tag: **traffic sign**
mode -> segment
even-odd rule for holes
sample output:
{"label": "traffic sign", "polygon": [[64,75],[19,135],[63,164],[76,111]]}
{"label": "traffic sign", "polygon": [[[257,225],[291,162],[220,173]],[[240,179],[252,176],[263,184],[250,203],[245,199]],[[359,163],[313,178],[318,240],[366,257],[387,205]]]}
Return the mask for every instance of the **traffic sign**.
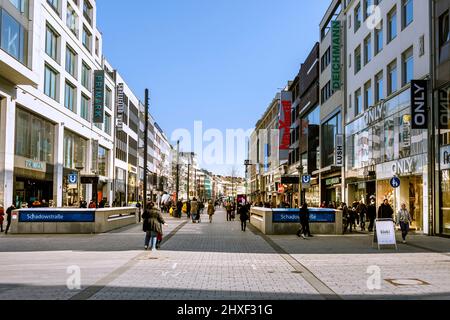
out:
{"label": "traffic sign", "polygon": [[302,187],[303,189],[307,189],[310,188],[312,177],[309,175],[303,175],[302,178]]}
{"label": "traffic sign", "polygon": [[69,174],[68,176],[68,180],[69,184],[77,184],[78,180],[78,175],[76,174]]}
{"label": "traffic sign", "polygon": [[400,187],[401,183],[400,179],[397,177],[393,177],[390,181],[390,186],[391,184],[392,188],[396,189]]}

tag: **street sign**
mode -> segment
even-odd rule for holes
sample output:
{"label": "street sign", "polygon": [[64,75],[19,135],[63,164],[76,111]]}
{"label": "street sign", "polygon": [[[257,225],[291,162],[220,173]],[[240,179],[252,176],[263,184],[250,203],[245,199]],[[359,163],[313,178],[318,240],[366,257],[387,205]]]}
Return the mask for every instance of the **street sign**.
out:
{"label": "street sign", "polygon": [[312,177],[309,175],[303,175],[302,178],[302,187],[303,189],[307,189],[310,188]]}
{"label": "street sign", "polygon": [[393,177],[390,181],[390,186],[391,184],[392,188],[396,189],[400,187],[401,183],[400,179],[397,177]]}
{"label": "street sign", "polygon": [[77,184],[78,180],[78,175],[76,174],[69,174],[68,177],[68,183],[71,184]]}

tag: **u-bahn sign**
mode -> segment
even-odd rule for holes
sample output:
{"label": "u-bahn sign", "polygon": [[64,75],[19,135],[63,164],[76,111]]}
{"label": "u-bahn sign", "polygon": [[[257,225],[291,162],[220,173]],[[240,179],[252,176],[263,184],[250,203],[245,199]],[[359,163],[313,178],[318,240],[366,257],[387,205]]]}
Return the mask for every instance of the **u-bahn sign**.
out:
{"label": "u-bahn sign", "polygon": [[412,123],[411,125],[412,129],[428,129],[428,80],[411,80],[411,107]]}

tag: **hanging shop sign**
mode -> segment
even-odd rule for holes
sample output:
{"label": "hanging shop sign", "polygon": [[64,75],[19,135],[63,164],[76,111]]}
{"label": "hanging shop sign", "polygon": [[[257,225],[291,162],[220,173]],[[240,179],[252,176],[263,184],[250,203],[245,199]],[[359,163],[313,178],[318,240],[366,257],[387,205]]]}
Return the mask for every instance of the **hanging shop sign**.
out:
{"label": "hanging shop sign", "polygon": [[336,134],[336,139],[335,144],[336,148],[335,155],[335,166],[338,167],[343,167],[344,165],[344,136],[341,134],[337,135]]}
{"label": "hanging shop sign", "polygon": [[279,115],[279,134],[280,138],[279,145],[279,158],[280,162],[285,161],[289,159],[289,155],[291,139],[291,125],[292,103],[292,92],[281,91],[281,97]]}
{"label": "hanging shop sign", "polygon": [[450,146],[444,146],[446,147],[441,147],[440,152],[440,168],[441,170],[445,170],[450,169]]}
{"label": "hanging shop sign", "polygon": [[116,102],[117,108],[116,106],[117,112],[116,119],[116,127],[118,131],[122,131],[123,129],[123,125],[124,105],[124,84],[120,82],[117,86],[117,97]]}
{"label": "hanging shop sign", "polygon": [[342,183],[342,181],[340,177],[336,177],[328,179],[325,180],[325,184],[327,187],[332,186],[338,185]]}
{"label": "hanging shop sign", "polygon": [[331,21],[331,36],[332,40],[331,55],[332,80],[331,86],[334,91],[337,91],[341,89],[341,25],[340,21]]}
{"label": "hanging shop sign", "polygon": [[104,117],[105,95],[105,70],[95,70],[94,73],[94,102],[93,119],[93,123],[100,124],[104,123]]}
{"label": "hanging shop sign", "polygon": [[428,80],[411,80],[411,105],[412,125],[412,129],[428,129]]}
{"label": "hanging shop sign", "polygon": [[450,102],[450,87],[449,89],[439,90],[438,96],[439,112],[439,128],[443,130],[448,129],[450,124],[450,116],[449,112]]}

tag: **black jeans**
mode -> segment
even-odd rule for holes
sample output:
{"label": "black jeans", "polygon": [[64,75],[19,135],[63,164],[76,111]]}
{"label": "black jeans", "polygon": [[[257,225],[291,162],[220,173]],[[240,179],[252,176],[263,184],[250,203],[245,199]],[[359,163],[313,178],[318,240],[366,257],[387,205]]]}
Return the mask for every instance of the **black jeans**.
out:
{"label": "black jeans", "polygon": [[11,219],[7,219],[7,224],[5,232],[5,234],[7,234],[9,230],[11,223]]}
{"label": "black jeans", "polygon": [[374,219],[370,219],[369,230],[369,232],[372,232],[374,228],[375,219],[374,221]]}
{"label": "black jeans", "polygon": [[247,221],[241,221],[241,227],[242,231],[246,231]]}
{"label": "black jeans", "polygon": [[302,234],[306,236],[311,236],[311,234],[309,226],[309,222],[301,222],[301,228],[297,233],[298,237],[299,236]]}
{"label": "black jeans", "polygon": [[227,221],[231,221],[231,212],[228,212],[227,210]]}
{"label": "black jeans", "polygon": [[410,229],[409,223],[400,222],[401,229],[402,231],[402,235],[403,241],[406,241],[406,238],[409,232],[409,227]]}

